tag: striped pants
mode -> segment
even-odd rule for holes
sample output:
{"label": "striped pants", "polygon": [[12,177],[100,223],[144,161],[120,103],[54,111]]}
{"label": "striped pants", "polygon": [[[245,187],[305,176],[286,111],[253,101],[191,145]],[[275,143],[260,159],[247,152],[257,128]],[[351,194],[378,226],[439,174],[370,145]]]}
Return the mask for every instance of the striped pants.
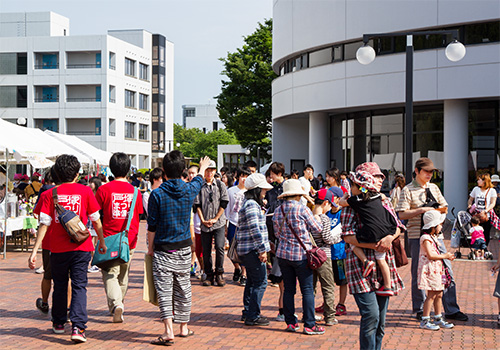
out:
{"label": "striped pants", "polygon": [[173,252],[154,251],[153,260],[153,272],[154,282],[157,293],[161,320],[172,318],[175,323],[186,323],[190,321],[192,291],[191,290],[190,272],[191,264],[191,247],[186,247]]}

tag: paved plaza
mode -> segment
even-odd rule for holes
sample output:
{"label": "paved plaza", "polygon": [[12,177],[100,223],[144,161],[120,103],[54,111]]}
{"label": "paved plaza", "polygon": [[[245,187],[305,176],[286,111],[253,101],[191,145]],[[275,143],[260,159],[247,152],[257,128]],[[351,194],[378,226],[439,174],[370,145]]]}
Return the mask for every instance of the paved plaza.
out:
{"label": "paved plaza", "polygon": [[[347,300],[348,315],[338,317],[339,325],[327,328],[324,336],[312,336],[284,332],[285,324],[274,321],[277,312],[278,288],[268,287],[264,296],[262,313],[273,320],[268,327],[249,327],[240,322],[243,287],[233,284],[231,263],[226,258],[226,287],[201,287],[199,280],[193,279],[193,309],[190,327],[196,334],[190,338],[175,338],[174,347],[188,349],[358,349],[359,316],[353,299],[350,295]],[[419,329],[417,321],[411,316],[410,275],[408,266],[400,269],[400,273],[407,287],[399,296],[390,299],[383,349],[500,349],[500,327],[496,325],[497,301],[492,296],[495,279],[489,271],[493,263],[489,261],[476,261],[460,260],[452,262],[458,286],[458,297],[462,310],[470,316],[469,322],[457,322],[454,329],[434,332]],[[40,296],[40,282],[42,277],[27,268],[28,252],[8,252],[7,260],[0,260],[0,349],[57,349],[70,345],[70,326],[66,324],[66,333],[62,335],[52,334],[50,316],[41,314],[35,307],[35,299]],[[76,346],[96,349],[120,349],[125,347],[135,349],[156,348],[148,342],[161,334],[163,327],[160,321],[158,308],[142,300],[143,262],[145,247],[145,228],[141,223],[140,243],[133,259],[130,276],[130,286],[125,303],[125,323],[113,324],[107,310],[105,296],[100,273],[89,274],[88,299],[89,320],[87,333],[88,343]],[[492,242],[491,248],[497,255],[499,242]],[[296,306],[300,318],[300,293],[298,293]],[[41,253],[37,258],[41,264]]]}

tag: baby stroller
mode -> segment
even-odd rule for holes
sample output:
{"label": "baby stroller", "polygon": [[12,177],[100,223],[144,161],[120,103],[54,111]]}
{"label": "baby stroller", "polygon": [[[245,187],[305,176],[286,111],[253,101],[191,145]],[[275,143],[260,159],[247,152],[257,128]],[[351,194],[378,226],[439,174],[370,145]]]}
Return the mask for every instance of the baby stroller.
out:
{"label": "baby stroller", "polygon": [[[452,248],[459,248],[455,253],[455,258],[462,258],[460,247],[469,248],[469,252],[467,256],[469,260],[474,259],[475,255],[471,245],[471,237],[469,231],[471,227],[470,221],[472,217],[467,211],[459,211],[455,216],[455,207],[451,211],[454,218],[455,218],[451,234],[451,240],[450,244]],[[484,255],[485,259],[492,259],[493,257],[491,252],[485,250]]]}

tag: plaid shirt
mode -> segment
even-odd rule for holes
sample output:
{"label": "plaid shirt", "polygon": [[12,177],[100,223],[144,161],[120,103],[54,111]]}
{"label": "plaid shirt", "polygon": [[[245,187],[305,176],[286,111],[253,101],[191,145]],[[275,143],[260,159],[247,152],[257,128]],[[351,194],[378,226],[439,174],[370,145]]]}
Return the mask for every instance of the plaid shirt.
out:
{"label": "plaid shirt", "polygon": [[255,200],[246,200],[238,213],[238,228],[236,234],[236,238],[238,242],[237,249],[238,255],[244,255],[254,250],[260,253],[271,251],[268,239],[268,234],[266,224],[266,220],[261,208]]}
{"label": "plaid shirt", "polygon": [[278,240],[278,248],[276,253],[276,257],[292,261],[300,261],[306,259],[306,252],[301,246],[297,239],[290,229],[291,225],[308,250],[312,248],[309,232],[316,234],[321,233],[323,228],[321,221],[315,219],[310,209],[298,202],[293,200],[287,200],[273,213],[273,225],[276,236]]}
{"label": "plaid shirt", "polygon": [[[366,278],[362,275],[363,269],[363,264],[359,258],[354,254],[349,244],[346,248],[347,257],[346,260],[346,272],[350,293],[354,294],[372,292],[378,289],[383,285],[382,276],[375,258],[375,250],[371,249],[363,249],[368,260],[375,262],[376,268],[372,274]],[[358,216],[351,207],[345,207],[342,211],[341,219],[343,236],[351,235],[355,235],[357,230],[361,228],[361,222]],[[392,247],[385,256],[390,268],[391,282],[392,289],[396,294],[404,288],[403,282],[396,269]],[[399,227],[404,230],[404,227],[397,217],[392,206],[389,198],[385,198],[382,202],[383,206],[394,216]]]}
{"label": "plaid shirt", "polygon": [[148,231],[155,232],[154,245],[167,245],[185,241],[187,244],[191,237],[189,228],[190,224],[190,215],[194,200],[201,188],[203,181],[202,176],[196,176],[191,182],[187,183],[180,179],[172,179],[165,182],[158,188],[152,191],[150,197],[148,205]]}

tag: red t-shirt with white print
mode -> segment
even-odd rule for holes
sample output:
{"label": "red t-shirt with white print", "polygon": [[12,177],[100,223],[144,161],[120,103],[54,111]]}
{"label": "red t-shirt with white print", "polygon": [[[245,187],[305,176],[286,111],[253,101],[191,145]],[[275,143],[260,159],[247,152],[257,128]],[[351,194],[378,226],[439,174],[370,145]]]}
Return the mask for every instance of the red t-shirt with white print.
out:
{"label": "red t-shirt with white print", "polygon": [[[81,243],[76,243],[72,241],[63,226],[59,223],[55,209],[52,196],[52,189],[42,192],[40,200],[41,203],[40,212],[51,217],[50,226],[46,234],[49,234],[50,250],[53,253],[58,253],[76,251],[94,251],[94,248],[91,237]],[[58,199],[58,203],[68,210],[70,210],[78,214],[83,224],[86,225],[88,220],[89,215],[96,213],[100,210],[99,204],[97,202],[90,187],[75,183],[65,183],[57,187]]]}
{"label": "red t-shirt with white print", "polygon": [[[125,230],[128,218],[128,213],[133,199],[134,187],[127,182],[115,180],[99,187],[96,194],[96,198],[103,211],[102,221],[104,237],[113,235]],[[142,195],[138,190],[138,195],[136,201],[132,220],[128,235],[130,249],[135,249],[137,244],[140,214],[143,214]]]}

